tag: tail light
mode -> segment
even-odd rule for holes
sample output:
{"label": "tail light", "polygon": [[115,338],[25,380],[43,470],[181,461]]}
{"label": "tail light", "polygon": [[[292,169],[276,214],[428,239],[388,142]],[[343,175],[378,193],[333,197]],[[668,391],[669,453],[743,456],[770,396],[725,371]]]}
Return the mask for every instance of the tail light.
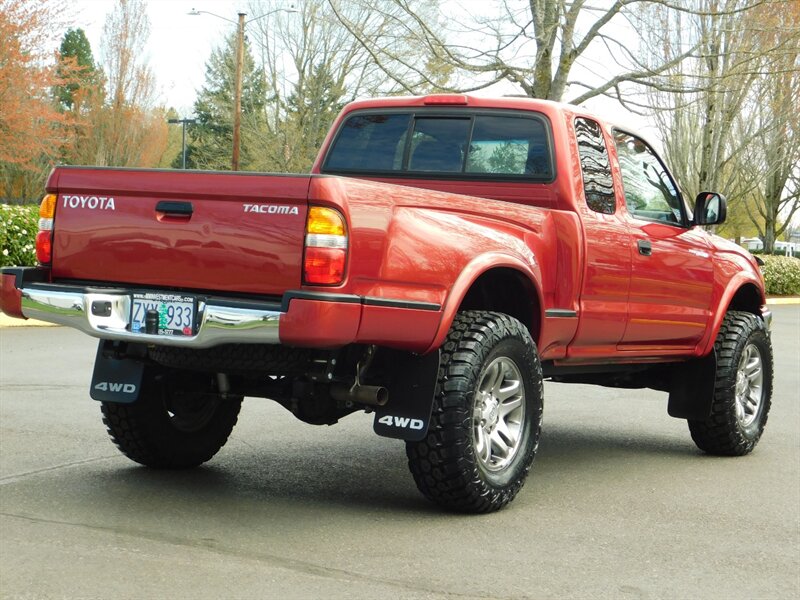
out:
{"label": "tail light", "polygon": [[324,207],[310,207],[308,215],[306,229],[303,278],[305,284],[324,285],[337,285],[342,283],[344,279],[348,245],[348,238],[345,220],[339,212],[333,209]]}
{"label": "tail light", "polygon": [[43,265],[47,265],[51,263],[52,259],[52,235],[57,196],[54,194],[47,194],[40,203],[38,232],[36,238],[36,251],[37,261]]}

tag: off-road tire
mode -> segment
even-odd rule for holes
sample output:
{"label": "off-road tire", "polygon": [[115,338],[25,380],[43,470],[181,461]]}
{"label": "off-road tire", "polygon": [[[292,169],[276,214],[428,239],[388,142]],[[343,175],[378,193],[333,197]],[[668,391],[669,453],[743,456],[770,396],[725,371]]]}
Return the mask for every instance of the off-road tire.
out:
{"label": "off-road tire", "polygon": [[[693,440],[700,449],[709,454],[725,456],[741,456],[751,452],[759,440],[766,424],[771,403],[773,379],[773,356],[770,338],[762,320],[750,313],[730,310],[725,317],[715,343],[717,362],[715,388],[711,414],[706,420],[689,420],[688,425]],[[752,414],[743,419],[741,410],[737,416],[737,379],[744,376],[741,363],[743,356],[755,355],[754,348],[761,363],[760,402]]]}
{"label": "off-road tire", "polygon": [[155,346],[149,350],[148,355],[151,360],[166,367],[201,372],[214,372],[245,375],[256,373],[263,375],[298,375],[307,372],[312,353],[308,349],[288,347],[280,345],[236,344],[226,344],[206,349],[194,349],[164,346]]}
{"label": "off-road tire", "polygon": [[[525,326],[516,319],[502,313],[478,311],[466,311],[457,315],[441,351],[441,360],[430,425],[426,436],[421,442],[407,442],[406,446],[410,469],[419,489],[428,499],[450,510],[471,513],[486,513],[500,509],[512,500],[522,487],[533,463],[539,440],[543,403],[542,371],[535,344]],[[516,367],[523,392],[524,416],[521,423],[515,452],[507,465],[495,470],[488,469],[479,455],[479,444],[474,433],[476,407],[480,401],[478,386],[483,383],[487,370],[499,360]]]}
{"label": "off-road tire", "polygon": [[197,392],[178,389],[174,381],[169,375],[148,369],[145,373],[141,394],[136,402],[129,404],[106,402],[101,403],[103,421],[113,442],[124,455],[136,462],[149,467],[160,469],[183,469],[195,467],[211,459],[224,445],[237,421],[242,400],[241,396],[229,396],[224,398],[211,392],[199,394]]}

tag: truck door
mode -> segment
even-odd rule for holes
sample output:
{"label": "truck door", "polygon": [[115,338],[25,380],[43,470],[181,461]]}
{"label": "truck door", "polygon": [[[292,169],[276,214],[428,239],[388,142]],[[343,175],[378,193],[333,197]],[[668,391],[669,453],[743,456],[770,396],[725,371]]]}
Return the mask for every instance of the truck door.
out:
{"label": "truck door", "polygon": [[676,350],[692,350],[704,334],[710,315],[713,279],[713,268],[710,245],[703,232],[693,229],[677,187],[663,163],[649,145],[639,138],[626,132],[614,131],[615,144],[625,196],[626,217],[632,236],[632,269],[628,321],[619,350],[645,350],[649,348],[671,348]]}
{"label": "truck door", "polygon": [[577,332],[568,349],[568,357],[577,359],[613,355],[624,333],[628,316],[628,301],[631,271],[631,240],[621,203],[615,189],[605,137],[599,124],[592,119],[579,117],[574,121],[577,156],[581,166],[582,189],[576,190],[576,195],[584,199],[577,202],[583,226],[586,249],[586,257],[580,299],[580,319]]}

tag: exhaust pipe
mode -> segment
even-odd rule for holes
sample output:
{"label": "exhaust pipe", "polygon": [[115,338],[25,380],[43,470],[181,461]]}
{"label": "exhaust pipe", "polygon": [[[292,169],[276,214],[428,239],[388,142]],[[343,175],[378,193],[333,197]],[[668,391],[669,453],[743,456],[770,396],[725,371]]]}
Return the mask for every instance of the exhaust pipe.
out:
{"label": "exhaust pipe", "polygon": [[384,406],[388,401],[388,392],[387,388],[381,386],[353,385],[351,388],[341,384],[335,384],[330,387],[330,394],[335,400],[345,402],[350,401],[359,404],[375,406]]}

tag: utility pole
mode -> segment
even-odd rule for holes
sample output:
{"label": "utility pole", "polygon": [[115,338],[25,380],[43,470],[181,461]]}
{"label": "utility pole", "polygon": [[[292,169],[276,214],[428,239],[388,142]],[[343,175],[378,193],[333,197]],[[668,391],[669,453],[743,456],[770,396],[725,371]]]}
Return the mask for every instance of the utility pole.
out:
{"label": "utility pole", "polygon": [[246,13],[238,13],[238,23],[214,13],[192,9],[188,14],[193,16],[207,14],[237,25],[236,54],[235,93],[233,112],[233,136],[232,171],[239,171],[241,113],[242,79],[244,55],[244,37],[245,25],[278,12],[295,13],[301,12],[292,5],[287,8],[279,8],[268,12],[245,22]]}
{"label": "utility pole", "polygon": [[246,13],[239,12],[238,17],[235,88],[235,96],[233,122],[233,141],[232,164],[232,171],[239,171],[240,137],[241,115],[242,79],[244,52],[244,37],[245,19]]}

